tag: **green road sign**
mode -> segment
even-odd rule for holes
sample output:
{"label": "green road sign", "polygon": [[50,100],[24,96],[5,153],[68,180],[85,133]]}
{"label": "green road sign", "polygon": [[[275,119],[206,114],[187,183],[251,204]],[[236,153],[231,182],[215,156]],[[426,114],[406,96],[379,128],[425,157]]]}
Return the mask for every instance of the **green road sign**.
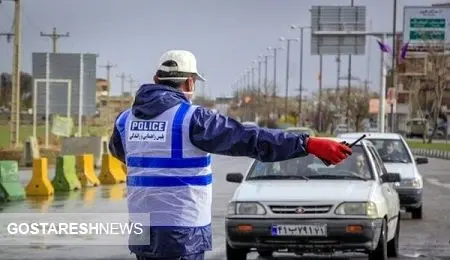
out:
{"label": "green road sign", "polygon": [[435,19],[437,18],[431,19],[417,18],[414,18],[410,19],[410,28],[445,28],[446,26],[446,19]]}
{"label": "green road sign", "polygon": [[409,39],[412,40],[441,40],[441,41],[445,40],[445,31],[410,31],[409,35]]}

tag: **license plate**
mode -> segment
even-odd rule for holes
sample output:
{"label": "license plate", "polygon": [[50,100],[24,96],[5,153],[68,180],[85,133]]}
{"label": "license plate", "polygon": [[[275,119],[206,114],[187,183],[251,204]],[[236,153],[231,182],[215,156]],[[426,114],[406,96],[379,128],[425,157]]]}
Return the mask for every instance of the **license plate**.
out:
{"label": "license plate", "polygon": [[327,225],[325,224],[320,225],[320,224],[316,225],[312,224],[314,225],[276,225],[272,226],[271,230],[272,236],[327,236]]}

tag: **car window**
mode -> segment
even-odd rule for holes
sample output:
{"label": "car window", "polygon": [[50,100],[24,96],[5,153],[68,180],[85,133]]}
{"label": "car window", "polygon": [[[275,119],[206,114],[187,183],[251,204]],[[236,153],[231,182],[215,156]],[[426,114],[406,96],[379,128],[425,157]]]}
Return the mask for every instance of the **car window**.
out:
{"label": "car window", "polygon": [[362,180],[373,179],[373,175],[372,170],[369,166],[369,161],[367,155],[361,146],[357,145],[352,148],[353,154],[341,163],[337,165],[326,166],[322,161],[313,155],[310,155],[289,160],[278,162],[272,162],[266,163],[258,161],[255,161],[250,170],[246,180],[271,179],[358,179]]}
{"label": "car window", "polygon": [[375,139],[371,138],[367,140],[372,142],[376,148],[381,158],[384,163],[412,163],[412,158],[411,158],[405,145],[400,139]]}

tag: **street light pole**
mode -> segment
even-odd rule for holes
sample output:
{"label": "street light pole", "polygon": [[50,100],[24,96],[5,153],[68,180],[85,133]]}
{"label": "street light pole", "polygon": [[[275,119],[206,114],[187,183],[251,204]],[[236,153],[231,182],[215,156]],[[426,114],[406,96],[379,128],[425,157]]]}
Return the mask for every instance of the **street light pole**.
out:
{"label": "street light pole", "polygon": [[308,26],[291,25],[291,29],[298,29],[300,32],[300,55],[299,74],[299,95],[298,106],[299,120],[301,121],[302,108],[302,104],[303,84],[303,62],[304,42],[304,29],[309,28],[311,27],[309,26]]}
{"label": "street light pole", "polygon": [[[268,90],[268,55],[264,55],[264,62],[263,60],[264,66],[264,92],[265,90],[264,97],[265,97],[264,100],[265,104],[267,102]],[[270,112],[268,108],[267,111],[268,109],[267,113],[265,113],[267,117],[268,120]]]}
{"label": "street light pole", "polygon": [[273,52],[273,85],[274,83],[272,94],[273,109],[273,113],[277,114],[276,113],[277,107],[276,103],[277,103],[277,62],[278,50],[283,50],[283,48],[281,47],[275,48],[269,47],[268,50]]}
{"label": "street light pole", "polygon": [[288,112],[288,99],[289,83],[290,57],[290,45],[292,41],[298,41],[298,39],[287,39],[283,37],[280,37],[280,41],[286,41],[287,44],[286,49],[286,69],[285,88],[285,101],[284,108],[285,118],[287,118]]}
{"label": "street light pole", "polygon": [[[396,30],[397,8],[397,0],[393,0],[393,20],[392,27],[393,25],[392,32],[393,35],[392,40],[392,59],[391,78],[391,82],[390,86],[395,90],[396,88],[396,69],[397,55],[396,48],[397,50],[396,34]],[[390,129],[392,133],[395,130],[394,125],[395,121],[394,116],[394,104],[395,103],[391,102],[390,107]],[[393,91],[395,93],[398,91]]]}
{"label": "street light pole", "polygon": [[288,93],[289,81],[289,77],[290,53],[290,45],[291,41],[289,40],[287,40],[287,50],[286,66],[286,70],[285,89],[285,101],[284,108],[285,118],[287,118],[288,112]]}

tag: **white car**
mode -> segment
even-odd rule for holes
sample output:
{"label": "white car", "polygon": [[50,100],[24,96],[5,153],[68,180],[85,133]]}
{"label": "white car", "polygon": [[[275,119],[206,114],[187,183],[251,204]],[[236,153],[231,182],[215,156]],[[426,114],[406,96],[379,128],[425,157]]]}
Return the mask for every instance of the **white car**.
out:
{"label": "white car", "polygon": [[226,219],[226,235],[227,239],[226,250],[228,260],[243,260],[251,250],[256,249],[261,256],[268,257],[274,252],[282,250],[301,255],[306,253],[329,254],[337,251],[368,253],[369,259],[384,260],[389,256],[396,257],[398,252],[400,225],[400,208],[398,195],[393,184],[400,181],[399,174],[388,174],[374,146],[369,142],[364,140],[353,146],[353,154],[341,164],[327,167],[321,160],[312,155],[280,162],[263,163],[255,160],[252,164],[245,177],[240,173],[229,173],[226,181],[240,183],[229,204]]}
{"label": "white car", "polygon": [[242,125],[250,127],[256,127],[259,125],[255,122],[251,121],[245,121],[241,123],[243,124]]}
{"label": "white car", "polygon": [[423,215],[423,176],[418,172],[417,164],[424,164],[428,163],[428,158],[424,157],[417,157],[414,159],[413,155],[407,143],[401,135],[396,133],[348,133],[337,136],[343,139],[352,139],[360,137],[363,134],[367,135],[366,139],[371,141],[374,144],[378,151],[388,172],[400,174],[402,181],[397,184],[396,188],[400,198],[401,207],[410,212],[413,219],[422,219]]}

